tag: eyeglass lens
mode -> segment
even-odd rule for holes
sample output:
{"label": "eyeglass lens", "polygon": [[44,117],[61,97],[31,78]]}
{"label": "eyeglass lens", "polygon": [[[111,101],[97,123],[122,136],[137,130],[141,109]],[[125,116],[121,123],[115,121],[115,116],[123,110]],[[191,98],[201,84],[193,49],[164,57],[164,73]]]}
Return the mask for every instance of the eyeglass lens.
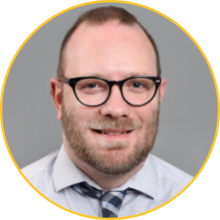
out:
{"label": "eyeglass lens", "polygon": [[[110,91],[109,85],[103,80],[90,78],[92,79],[84,79],[77,82],[75,89],[75,91],[80,101],[87,105],[98,105],[104,102],[107,98],[109,94],[109,89]],[[128,80],[123,84],[122,91],[124,98],[130,103],[134,105],[140,105],[145,103],[149,101],[153,96],[156,88],[155,83],[151,79],[145,78],[134,78],[129,80]]]}

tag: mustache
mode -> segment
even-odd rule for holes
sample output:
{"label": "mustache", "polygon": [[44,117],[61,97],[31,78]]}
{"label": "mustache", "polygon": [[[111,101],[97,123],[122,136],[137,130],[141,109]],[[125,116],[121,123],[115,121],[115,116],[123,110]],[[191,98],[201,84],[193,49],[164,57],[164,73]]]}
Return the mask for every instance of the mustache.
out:
{"label": "mustache", "polygon": [[124,119],[116,120],[117,119],[104,118],[100,118],[98,119],[94,119],[88,122],[87,124],[87,128],[98,130],[107,129],[111,129],[113,130],[120,129],[133,130],[142,127],[143,123],[140,120],[134,121],[133,120],[128,118]]}

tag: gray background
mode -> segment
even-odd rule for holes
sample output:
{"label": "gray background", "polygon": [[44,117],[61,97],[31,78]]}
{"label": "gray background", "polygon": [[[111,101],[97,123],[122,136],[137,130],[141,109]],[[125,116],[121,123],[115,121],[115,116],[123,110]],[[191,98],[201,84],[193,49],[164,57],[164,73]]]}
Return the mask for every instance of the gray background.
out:
{"label": "gray background", "polygon": [[217,101],[215,88],[211,73],[205,60],[200,51],[188,36],[174,24],[162,16],[144,8],[126,4],[110,3],[100,3],[85,6],[71,10],[55,18],[46,24],[31,37],[21,50],[13,64],[6,83],[3,100],[3,120],[6,137],[12,154],[19,167],[21,168],[60,148],[62,141],[62,130],[61,123],[56,119],[57,113],[53,104],[50,92],[49,82],[51,78],[56,77],[56,72],[60,47],[63,38],[68,30],[73,24],[79,15],[89,9],[107,5],[114,5],[122,7],[126,9],[137,17],[140,22],[145,26],[156,42],[160,53],[162,72],[162,77],[167,79],[167,86],[161,107],[161,113],[159,131],[152,154],[154,154],[194,176],[198,172],[205,160],[210,150],[214,138],[217,120]]}

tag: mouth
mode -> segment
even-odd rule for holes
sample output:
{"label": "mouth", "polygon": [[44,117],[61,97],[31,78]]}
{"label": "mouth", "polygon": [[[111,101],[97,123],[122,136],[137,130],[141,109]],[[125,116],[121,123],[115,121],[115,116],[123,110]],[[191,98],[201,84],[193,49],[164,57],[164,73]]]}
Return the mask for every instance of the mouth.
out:
{"label": "mouth", "polygon": [[101,134],[112,135],[118,135],[127,134],[133,131],[131,130],[124,130],[120,131],[116,130],[103,130],[91,129],[97,133]]}

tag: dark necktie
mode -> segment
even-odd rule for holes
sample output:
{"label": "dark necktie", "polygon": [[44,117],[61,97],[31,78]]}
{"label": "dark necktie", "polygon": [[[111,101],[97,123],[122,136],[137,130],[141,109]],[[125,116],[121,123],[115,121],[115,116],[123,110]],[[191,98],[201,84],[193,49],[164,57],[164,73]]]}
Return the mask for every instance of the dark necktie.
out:
{"label": "dark necktie", "polygon": [[98,199],[100,201],[101,205],[102,213],[102,217],[118,217],[118,213],[121,206],[126,193],[129,191],[133,191],[132,190],[116,191],[110,191],[104,192],[106,191],[99,190],[95,188],[90,186],[88,183],[84,182],[83,182],[73,186],[74,189],[81,194],[84,195],[94,198]]}

